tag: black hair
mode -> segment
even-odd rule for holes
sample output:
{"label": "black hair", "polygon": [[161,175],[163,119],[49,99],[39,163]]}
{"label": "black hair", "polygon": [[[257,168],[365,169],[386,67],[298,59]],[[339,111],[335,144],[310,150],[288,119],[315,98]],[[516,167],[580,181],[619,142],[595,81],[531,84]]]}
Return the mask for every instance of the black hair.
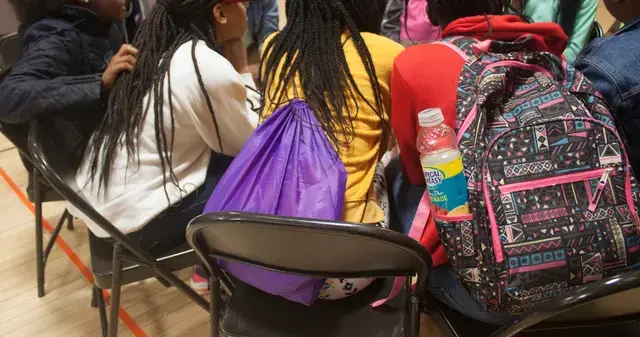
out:
{"label": "black hair", "polygon": [[58,12],[63,5],[72,3],[72,0],[9,0],[21,24],[26,24],[32,23],[54,13]]}
{"label": "black hair", "polygon": [[429,11],[435,15],[439,21],[438,25],[444,28],[443,26],[461,18],[482,15],[501,15],[505,13],[505,0],[429,0]]}
{"label": "black hair", "polygon": [[[114,158],[121,146],[126,147],[129,160],[135,156],[140,165],[136,147],[142,125],[149,110],[154,114],[155,140],[162,166],[165,193],[169,202],[169,197],[166,186],[168,180],[180,189],[179,182],[172,168],[172,152],[175,128],[173,112],[170,65],[173,54],[185,43],[192,41],[191,55],[199,83],[212,116],[221,149],[222,145],[213,108],[202,79],[195,53],[196,44],[200,41],[204,41],[210,49],[218,50],[213,22],[213,8],[217,0],[161,0],[142,24],[134,39],[133,44],[140,52],[138,56],[136,65],[131,73],[124,73],[118,80],[112,89],[106,114],[95,132],[89,145],[91,149],[90,174],[92,178],[99,177],[99,188],[107,187]],[[163,112],[165,84],[167,78],[169,114],[171,128],[169,134],[165,134],[165,116]],[[147,93],[153,101],[153,106],[142,104]]]}
{"label": "black hair", "polygon": [[[267,98],[274,106],[284,103],[292,97],[285,97],[289,88],[293,87],[309,105],[329,139],[339,150],[353,141],[354,131],[353,121],[359,111],[358,98],[365,100],[367,105],[379,116],[385,132],[389,129],[384,116],[383,100],[372,57],[361,33],[366,32],[379,34],[385,4],[385,0],[286,0],[287,24],[265,47],[264,52],[265,56],[260,66],[260,81],[262,85],[262,105],[269,109],[265,103]],[[345,41],[341,36],[346,31],[358,52],[369,78],[375,99],[372,103],[366,100],[350,71],[343,48]]]}

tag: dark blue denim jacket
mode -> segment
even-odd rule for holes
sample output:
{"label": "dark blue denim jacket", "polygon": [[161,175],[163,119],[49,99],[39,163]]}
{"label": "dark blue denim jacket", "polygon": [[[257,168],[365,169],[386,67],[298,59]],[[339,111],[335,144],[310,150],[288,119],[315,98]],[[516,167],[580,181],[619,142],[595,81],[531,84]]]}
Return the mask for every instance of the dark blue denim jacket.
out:
{"label": "dark blue denim jacket", "polygon": [[612,37],[594,40],[581,54],[576,61],[575,67],[589,79],[603,96],[611,108],[613,113],[624,132],[629,143],[628,152],[637,177],[640,172],[640,29],[640,18],[636,18],[630,22],[621,30]]}

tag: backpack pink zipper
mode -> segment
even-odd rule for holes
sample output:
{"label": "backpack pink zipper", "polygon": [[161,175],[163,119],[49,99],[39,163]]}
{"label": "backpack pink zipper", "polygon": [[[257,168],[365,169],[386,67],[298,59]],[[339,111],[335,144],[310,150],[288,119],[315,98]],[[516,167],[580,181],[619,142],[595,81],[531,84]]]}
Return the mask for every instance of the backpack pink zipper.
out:
{"label": "backpack pink zipper", "polygon": [[526,182],[510,184],[498,187],[502,194],[508,194],[508,193],[524,191],[544,187],[561,184],[588,180],[603,176],[604,172],[609,172],[607,178],[610,174],[615,175],[615,171],[611,168],[603,168],[599,169],[595,169],[577,173],[556,177],[545,178]]}
{"label": "backpack pink zipper", "polygon": [[498,187],[502,195],[511,193],[525,191],[551,186],[568,183],[572,183],[589,180],[600,177],[600,180],[595,192],[590,199],[589,207],[589,211],[593,212],[595,211],[610,176],[617,174],[613,168],[601,168],[563,176],[547,178],[527,182],[505,185]]}

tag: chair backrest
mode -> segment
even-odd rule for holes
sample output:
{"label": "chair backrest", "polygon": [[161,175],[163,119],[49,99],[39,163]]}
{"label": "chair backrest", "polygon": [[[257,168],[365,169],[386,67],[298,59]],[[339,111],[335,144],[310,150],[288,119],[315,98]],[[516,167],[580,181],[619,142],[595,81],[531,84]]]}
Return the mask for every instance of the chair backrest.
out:
{"label": "chair backrest", "polygon": [[155,260],[151,254],[141,249],[139,245],[131,240],[98,212],[82,195],[81,190],[77,185],[75,178],[78,167],[73,165],[75,161],[64,151],[60,151],[64,146],[62,137],[59,131],[34,118],[30,123],[28,143],[31,156],[35,165],[58,193],[92,221],[139,258],[151,261]]}
{"label": "chair backrest", "polygon": [[517,323],[511,326],[503,328],[498,336],[515,336],[520,332],[541,323],[562,322],[571,322],[572,324],[578,322],[591,321],[592,324],[602,321],[610,321],[616,318],[628,319],[631,315],[640,320],[640,303],[638,299],[640,294],[640,270],[636,270],[607,279],[583,285],[536,308],[528,315]]}
{"label": "chair backrest", "polygon": [[215,258],[226,259],[280,272],[323,278],[342,277],[348,278],[402,276],[418,274],[418,291],[422,291],[431,262],[431,257],[427,250],[417,242],[401,234],[371,225],[367,225],[308,219],[289,218],[247,213],[210,213],[195,218],[187,228],[187,240],[210,270],[215,270]]}
{"label": "chair backrest", "polygon": [[20,41],[18,33],[10,33],[0,37],[0,74],[2,74],[15,63],[19,55],[20,49]]}
{"label": "chair backrest", "polygon": [[601,25],[596,21],[594,21],[592,25],[592,28],[589,37],[588,43],[598,38],[602,38],[604,35],[604,31]]}

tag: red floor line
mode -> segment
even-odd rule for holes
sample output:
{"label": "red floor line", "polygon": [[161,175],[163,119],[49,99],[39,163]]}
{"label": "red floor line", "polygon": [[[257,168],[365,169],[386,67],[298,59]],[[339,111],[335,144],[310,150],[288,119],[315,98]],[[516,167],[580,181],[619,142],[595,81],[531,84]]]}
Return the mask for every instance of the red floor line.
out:
{"label": "red floor line", "polygon": [[[86,280],[93,285],[94,281],[93,275],[89,268],[85,265],[79,257],[73,250],[64,240],[62,237],[58,236],[56,242],[62,251],[64,252]],[[34,204],[30,202],[26,196],[9,175],[0,167],[0,175],[5,181],[16,195],[29,210],[35,215],[35,208]],[[119,313],[119,317],[122,323],[137,337],[147,337],[146,333],[142,330],[131,316],[127,313],[125,309],[120,308]],[[42,220],[43,228],[50,232],[55,228],[43,217]],[[110,295],[108,291],[103,291],[106,303],[108,303],[110,299]]]}

